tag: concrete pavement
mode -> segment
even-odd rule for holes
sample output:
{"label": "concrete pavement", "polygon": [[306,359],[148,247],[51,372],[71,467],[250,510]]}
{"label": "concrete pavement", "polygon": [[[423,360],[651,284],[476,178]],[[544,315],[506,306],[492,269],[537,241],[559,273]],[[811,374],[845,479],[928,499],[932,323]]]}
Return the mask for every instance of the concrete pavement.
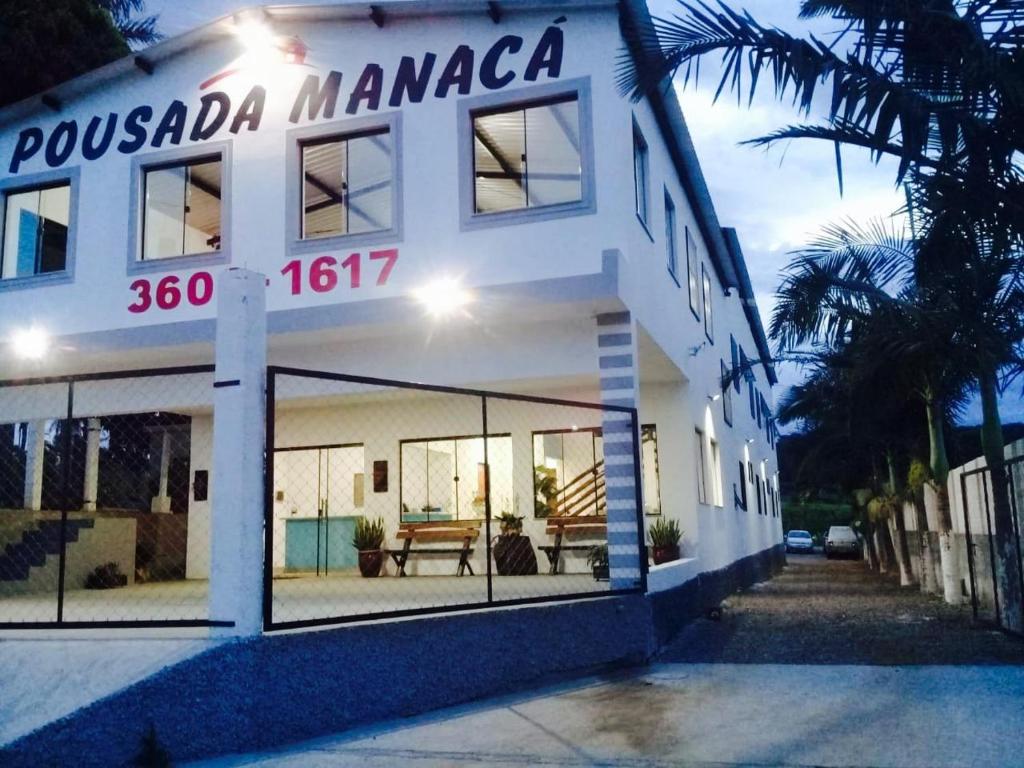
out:
{"label": "concrete pavement", "polygon": [[[607,679],[591,678],[544,691],[447,710],[410,721],[395,722],[295,746],[283,752],[227,757],[196,764],[192,768],[357,766],[371,768],[400,765],[417,766],[604,766],[898,766],[902,768],[941,768],[946,766],[1001,767],[1022,764],[1018,735],[1024,731],[1024,667],[756,665],[730,664],[657,664],[640,673]],[[312,700],[295,706],[317,706]]]}

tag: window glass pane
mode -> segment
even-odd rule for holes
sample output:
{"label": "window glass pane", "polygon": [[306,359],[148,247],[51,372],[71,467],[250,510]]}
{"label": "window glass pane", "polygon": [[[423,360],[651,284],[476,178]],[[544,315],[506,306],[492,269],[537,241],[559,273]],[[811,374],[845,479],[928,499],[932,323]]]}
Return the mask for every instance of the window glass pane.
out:
{"label": "window glass pane", "polygon": [[534,434],[535,517],[547,517],[553,515],[595,515],[604,513],[603,486],[603,444],[600,430],[591,428]]}
{"label": "window glass pane", "polygon": [[[486,511],[486,493],[484,451],[484,437],[466,437],[403,442],[401,446],[401,477],[402,521],[407,522],[462,520],[484,518]],[[487,456],[490,467],[490,491],[493,516],[514,507],[512,459],[512,440],[507,434],[486,438]]]}
{"label": "window glass pane", "polygon": [[695,433],[697,460],[697,480],[698,502],[705,505],[707,501],[706,485],[707,473],[705,457],[704,438],[704,433],[698,429]]}
{"label": "window glass pane", "polygon": [[66,266],[68,228],[70,213],[70,184],[63,184],[58,186],[13,193],[5,197],[4,233],[2,257],[2,278],[11,278],[62,271]]}
{"label": "window glass pane", "polygon": [[642,136],[634,128],[634,171],[636,212],[642,221],[647,222],[647,148]]}
{"label": "window glass pane", "polygon": [[579,115],[576,100],[525,109],[528,205],[531,207],[573,202],[582,199],[579,129]]}
{"label": "window glass pane", "polygon": [[489,212],[524,208],[527,204],[525,174],[526,140],[524,110],[506,112],[476,117],[473,121],[474,143],[474,164],[476,212]]}
{"label": "window glass pane", "polygon": [[392,225],[392,143],[389,131],[383,130],[368,134],[302,145],[303,191],[302,238],[313,238],[372,232],[390,229]]}
{"label": "window glass pane", "polygon": [[221,244],[221,161],[217,159],[146,171],[144,185],[143,260],[151,260],[219,251]]}
{"label": "window glass pane", "polygon": [[704,320],[704,326],[705,332],[709,339],[713,339],[713,324],[712,305],[711,282],[706,270],[702,267],[703,272],[702,276],[703,286]]}
{"label": "window glass pane", "polygon": [[643,501],[645,514],[652,515],[657,515],[661,513],[660,483],[660,470],[658,462],[657,431],[655,425],[643,425],[641,429],[641,456]]}
{"label": "window glass pane", "polygon": [[689,301],[691,310],[699,317],[700,315],[700,288],[698,270],[698,261],[695,243],[687,227],[686,234],[686,250],[688,274],[688,279]]}
{"label": "window glass pane", "polygon": [[475,212],[480,213],[554,205],[579,201],[582,197],[582,180],[578,100],[574,97],[554,102],[511,109],[503,112],[477,115],[473,116]]}
{"label": "window glass pane", "polygon": [[666,190],[665,197],[665,211],[666,243],[668,266],[669,272],[675,277],[677,273],[677,254],[675,229],[676,225],[674,204]]}

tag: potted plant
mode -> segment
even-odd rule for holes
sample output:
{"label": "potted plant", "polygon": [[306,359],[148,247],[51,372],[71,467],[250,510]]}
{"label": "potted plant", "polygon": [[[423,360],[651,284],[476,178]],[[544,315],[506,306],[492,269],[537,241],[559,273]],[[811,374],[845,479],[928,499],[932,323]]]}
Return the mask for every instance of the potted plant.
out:
{"label": "potted plant", "polygon": [[382,568],[385,552],[381,549],[385,538],[385,531],[382,518],[379,517],[374,521],[361,517],[356,520],[352,543],[358,552],[358,566],[363,577],[378,577]]}
{"label": "potted plant", "polygon": [[661,518],[650,526],[649,533],[652,549],[652,557],[655,565],[680,559],[680,548],[679,543],[682,537],[682,531],[677,521]]}
{"label": "potted plant", "polygon": [[535,518],[547,518],[555,511],[558,491],[557,484],[557,478],[555,472],[546,466],[538,465],[535,469]]}
{"label": "potted plant", "polygon": [[85,589],[109,589],[123,587],[127,585],[127,575],[121,572],[118,564],[114,562],[111,562],[98,566],[86,576]]}
{"label": "potted plant", "polygon": [[605,581],[609,580],[609,572],[608,549],[607,545],[594,545],[589,551],[587,557],[587,563],[592,569],[593,578],[597,581]]}
{"label": "potted plant", "polygon": [[536,556],[530,538],[522,534],[523,518],[508,510],[504,510],[497,518],[500,526],[500,533],[494,540],[492,548],[498,575],[535,575],[538,571]]}

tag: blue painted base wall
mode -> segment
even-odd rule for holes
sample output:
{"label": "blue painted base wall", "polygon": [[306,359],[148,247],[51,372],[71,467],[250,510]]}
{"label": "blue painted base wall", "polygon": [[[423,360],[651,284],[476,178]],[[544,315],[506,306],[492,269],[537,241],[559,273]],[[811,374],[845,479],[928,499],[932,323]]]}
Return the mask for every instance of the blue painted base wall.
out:
{"label": "blue painted base wall", "polygon": [[[547,683],[568,672],[590,672],[602,667],[642,664],[684,624],[737,589],[771,576],[785,560],[781,548],[773,548],[663,593],[509,609],[263,637],[224,645],[172,667],[18,740],[0,755],[1,766],[113,766],[130,764],[150,723],[156,726],[158,739],[176,762],[225,753],[267,749],[384,719],[412,715],[506,691],[523,685]],[[443,648],[455,649],[450,656],[438,656]]]}

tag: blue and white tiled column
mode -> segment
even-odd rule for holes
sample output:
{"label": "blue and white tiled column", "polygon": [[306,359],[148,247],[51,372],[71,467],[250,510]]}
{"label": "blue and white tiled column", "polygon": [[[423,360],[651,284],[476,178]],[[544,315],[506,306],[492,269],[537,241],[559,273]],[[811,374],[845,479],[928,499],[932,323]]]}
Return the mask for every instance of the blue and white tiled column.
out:
{"label": "blue and white tiled column", "polygon": [[[630,412],[603,410],[602,423],[606,484],[610,578],[612,590],[633,588],[641,584],[641,534],[638,530],[637,471],[635,464],[635,443],[638,439]],[[630,314],[626,311],[596,316],[600,383],[602,404],[635,408],[637,399],[637,371],[636,330]]]}

